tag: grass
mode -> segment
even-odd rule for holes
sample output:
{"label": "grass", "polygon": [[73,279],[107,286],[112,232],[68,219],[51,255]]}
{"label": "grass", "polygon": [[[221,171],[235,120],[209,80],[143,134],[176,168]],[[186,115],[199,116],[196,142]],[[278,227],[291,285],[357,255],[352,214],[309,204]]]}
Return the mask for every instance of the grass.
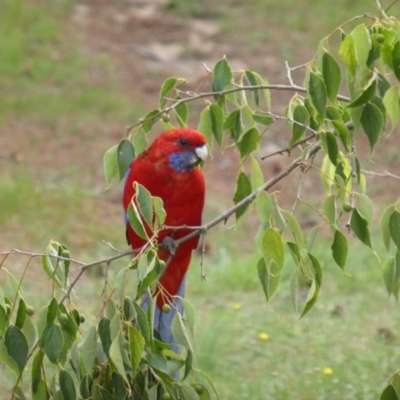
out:
{"label": "grass", "polygon": [[[289,282],[293,266],[287,260],[281,286],[268,308],[265,303],[255,266],[258,256],[251,250],[245,230],[236,234],[219,229],[209,235],[209,241],[214,247],[205,260],[209,282],[200,282],[198,269],[192,267],[188,279],[188,297],[197,310],[197,364],[214,379],[223,399],[377,399],[392,372],[398,370],[398,306],[387,297],[375,256],[367,249],[357,243],[348,262],[348,275],[340,271],[329,256],[330,244],[322,240],[314,250],[324,263],[324,280],[320,299],[311,312],[299,322],[291,304]],[[43,151],[43,141],[56,140],[62,151],[54,153],[54,164],[61,153],[72,159],[63,172],[67,178],[58,180],[56,168],[50,163],[46,168],[1,159],[0,202],[1,252],[13,247],[41,252],[51,238],[68,246],[74,258],[90,261],[110,255],[113,251],[100,240],[105,239],[119,248],[126,249],[119,200],[119,188],[113,188],[111,195],[105,196],[93,182],[101,173],[101,155],[115,138],[102,139],[98,154],[88,143],[97,143],[98,127],[114,121],[133,122],[141,108],[121,93],[118,77],[100,82],[90,80],[90,70],[97,67],[114,72],[113,61],[106,56],[90,59],[79,51],[78,38],[69,30],[64,20],[74,3],[66,0],[41,1],[3,0],[0,12],[0,135],[11,135],[13,123],[33,124],[50,135],[27,136],[25,146],[34,152]],[[272,34],[279,52],[291,55],[296,47],[309,51],[310,47],[341,22],[356,14],[374,10],[374,4],[341,0],[333,9],[329,1],[312,2],[314,18],[308,18],[310,2],[268,1],[256,0],[244,3],[234,0],[221,3],[221,11],[203,13],[200,1],[186,8],[187,2],[171,1],[173,12],[179,11],[182,15],[211,16],[219,19],[226,34],[257,52]],[[96,319],[104,277],[92,271],[77,285],[75,302],[86,310],[88,325]],[[43,293],[52,289],[42,274],[39,260],[29,263],[26,281],[26,298],[38,310],[47,300]],[[19,277],[27,264],[28,259],[16,255],[4,264]],[[75,136],[85,156],[71,155],[66,138]],[[112,266],[110,280],[114,280],[122,261]],[[10,287],[3,273],[0,277],[5,291]],[[88,141],[82,135],[83,128],[91,132]],[[1,381],[0,389],[9,388],[10,382]],[[240,31],[230,23],[241,20]],[[239,247],[245,242],[244,251]]]}
{"label": "grass", "polygon": [[27,4],[20,0],[3,0],[0,16],[0,56],[2,60],[0,67],[0,85],[2,89],[2,95],[0,99],[0,124],[4,125],[11,119],[23,119],[55,130],[64,119],[73,119],[87,123],[96,121],[100,112],[103,120],[118,117],[127,122],[138,115],[121,93],[121,88],[117,74],[109,74],[111,79],[104,79],[100,85],[92,78],[91,71],[99,69],[112,71],[113,65],[108,57],[100,57],[92,59],[84,57],[74,44],[78,39],[67,27],[63,19],[71,9],[73,2],[69,0],[45,1],[34,1]]}
{"label": "grass", "polygon": [[[197,311],[197,355],[199,366],[212,376],[220,391],[222,398],[237,399],[251,398],[258,399],[377,399],[391,374],[398,369],[398,354],[392,350],[398,343],[397,333],[399,326],[397,318],[398,307],[393,300],[389,300],[381,276],[376,257],[359,243],[353,243],[354,251],[348,262],[348,274],[343,273],[333,262],[328,250],[330,245],[323,239],[314,252],[322,260],[324,267],[324,279],[320,298],[310,313],[300,320],[294,311],[290,295],[289,279],[294,267],[288,259],[280,288],[268,308],[264,302],[256,271],[257,256],[239,258],[234,254],[221,258],[219,254],[212,259],[206,259],[209,281],[205,283],[199,281],[198,272],[192,268],[188,285],[189,297]],[[232,282],[236,282],[236,287],[232,288]]]}

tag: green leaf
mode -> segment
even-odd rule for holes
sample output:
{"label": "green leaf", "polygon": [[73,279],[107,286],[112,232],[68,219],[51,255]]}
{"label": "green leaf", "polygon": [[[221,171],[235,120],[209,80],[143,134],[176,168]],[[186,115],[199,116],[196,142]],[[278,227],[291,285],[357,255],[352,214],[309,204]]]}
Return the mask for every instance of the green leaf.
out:
{"label": "green leaf", "polygon": [[395,209],[395,205],[390,205],[383,211],[380,222],[380,228],[382,235],[384,244],[387,251],[390,251],[391,237],[389,225],[389,221],[392,214]]}
{"label": "green leaf", "polygon": [[[393,374],[390,378],[388,382],[388,384],[392,385],[396,392],[396,394],[399,398],[400,394],[400,373],[398,370],[397,372]],[[391,398],[391,400],[396,400],[392,398]]]}
{"label": "green leaf", "polygon": [[305,244],[303,234],[300,225],[297,220],[290,212],[285,210],[283,213],[285,218],[286,218],[289,228],[291,231],[294,238],[295,242],[300,248],[305,247]]}
{"label": "green leaf", "polygon": [[39,386],[42,378],[41,370],[42,372],[42,363],[44,355],[44,353],[40,350],[38,350],[34,358],[33,357],[32,370],[31,378],[32,382],[32,393],[34,394],[39,390]]}
{"label": "green leaf", "polygon": [[159,96],[159,108],[162,109],[164,108],[168,101],[167,97],[171,97],[171,94],[174,89],[181,84],[186,82],[186,80],[179,78],[173,78],[173,77],[165,80],[161,88]]}
{"label": "green leaf", "polygon": [[200,114],[199,124],[198,125],[197,130],[202,133],[206,137],[207,143],[210,148],[211,151],[213,147],[213,132],[211,122],[210,110],[210,106],[208,106],[202,110]]}
{"label": "green leaf", "polygon": [[397,124],[399,120],[400,114],[400,105],[399,88],[396,86],[391,86],[385,93],[383,97],[383,103],[391,121],[392,127],[392,131]]}
{"label": "green leaf", "polygon": [[151,334],[150,325],[145,312],[144,311],[135,301],[133,304],[134,305],[137,316],[137,326],[139,330],[144,338],[147,346],[151,348],[151,350],[154,346],[153,339]]}
{"label": "green leaf", "polygon": [[119,177],[121,179],[123,179],[133,160],[135,156],[135,154],[134,149],[132,144],[129,140],[125,139],[120,142],[118,146],[117,153],[117,161],[118,165]]}
{"label": "green leaf", "polygon": [[326,144],[329,158],[333,165],[337,166],[337,161],[339,153],[339,151],[336,137],[335,136],[332,132],[328,131],[326,133],[325,131]]}
{"label": "green leaf", "polygon": [[360,66],[365,66],[367,63],[369,55],[372,45],[369,33],[367,29],[364,25],[358,25],[351,33],[351,35],[354,39],[354,44],[358,62]]}
{"label": "green leaf", "polygon": [[382,98],[383,98],[386,93],[387,90],[392,87],[390,83],[382,73],[378,72],[377,74],[378,86],[379,93]]}
{"label": "green leaf", "polygon": [[163,355],[163,354],[157,351],[152,353],[150,352],[145,352],[143,356],[143,357],[148,363],[152,368],[165,374],[169,373],[166,359]]}
{"label": "green leaf", "polygon": [[[83,399],[90,399],[92,398],[91,391],[93,383],[93,378],[90,376],[92,375],[86,374],[82,379],[80,383],[80,393]],[[121,387],[123,385],[123,381],[122,380],[122,384]]]}
{"label": "green leaf", "polygon": [[156,197],[152,197],[153,207],[155,216],[154,227],[156,229],[157,229],[162,225],[164,224],[166,217],[166,212],[164,208],[162,199],[159,197],[154,196]]}
{"label": "green leaf", "polygon": [[212,86],[214,92],[220,92],[224,90],[230,83],[233,78],[230,66],[226,58],[222,58],[222,59],[218,61],[214,68],[213,81]]}
{"label": "green leaf", "polygon": [[382,266],[382,276],[387,290],[390,297],[394,293],[396,286],[396,262],[395,257],[391,257],[384,262]]}
{"label": "green leaf", "polygon": [[62,393],[64,400],[75,400],[77,399],[77,395],[75,387],[74,382],[71,376],[66,370],[62,369],[61,370],[59,374],[59,381],[60,389]]}
{"label": "green leaf", "polygon": [[242,159],[257,149],[259,142],[260,136],[258,130],[254,127],[253,127],[244,134],[242,138],[238,144],[240,155]]}
{"label": "green leaf", "polygon": [[382,132],[384,125],[384,121],[382,113],[376,105],[371,103],[367,103],[364,107],[361,117],[360,121],[365,133],[367,136],[370,144],[371,152],[372,152]]}
{"label": "green leaf", "polygon": [[308,232],[306,244],[307,244],[307,251],[310,252],[314,244],[314,243],[319,231],[319,226],[315,226]]}
{"label": "green leaf", "polygon": [[311,71],[309,74],[309,79],[307,87],[308,87],[308,92],[312,103],[314,107],[317,111],[320,116],[323,117],[325,116],[326,103],[327,99],[327,95],[325,85],[323,80],[320,75],[316,73]]}
{"label": "green leaf", "polygon": [[336,225],[336,195],[329,195],[324,201],[322,206],[323,212],[325,216],[332,225]]}
{"label": "green leaf", "polygon": [[102,347],[104,352],[109,359],[109,351],[111,346],[112,340],[111,342],[110,324],[110,320],[104,317],[100,320],[100,321],[98,325],[98,331]]}
{"label": "green leaf", "polygon": [[36,327],[30,318],[26,318],[23,325],[22,329],[21,329],[27,340],[29,350],[31,350],[36,343],[37,339],[37,332]]}
{"label": "green leaf", "polygon": [[63,335],[61,330],[56,324],[52,324],[45,327],[45,328],[41,334],[40,339],[40,346],[41,348],[52,363],[56,364],[59,356],[63,347],[64,343]]}
{"label": "green leaf", "polygon": [[109,149],[106,152],[103,159],[103,165],[104,169],[105,179],[108,185],[109,185],[116,175],[117,175],[118,171],[118,164],[117,157],[118,149],[118,145],[114,145]]}
{"label": "green leaf", "polygon": [[352,212],[352,213],[350,221],[350,226],[352,230],[358,239],[367,246],[371,248],[372,248],[368,226],[368,221],[361,215],[357,209],[358,208],[354,208]]}
{"label": "green leaf", "polygon": [[18,328],[16,326],[10,325],[5,333],[4,344],[7,350],[8,355],[14,360],[19,370],[21,376],[27,363],[28,351],[29,353],[28,343],[22,331]]}
{"label": "green leaf", "polygon": [[356,98],[347,105],[347,108],[353,108],[361,106],[367,103],[375,96],[376,90],[376,80],[373,80],[372,82],[366,89],[362,90],[358,97]]}
{"label": "green leaf", "polygon": [[396,78],[400,81],[400,42],[398,41],[397,41],[393,48],[392,56],[393,64],[393,71],[395,74]]}
{"label": "green leaf", "polygon": [[314,278],[308,293],[305,306],[300,317],[301,318],[309,312],[314,305],[318,298],[322,281],[322,269],[319,262],[312,254],[308,254],[309,258],[311,261],[314,271]]}
{"label": "green leaf", "polygon": [[308,110],[305,106],[299,104],[295,108],[293,112],[293,119],[292,128],[292,136],[290,144],[291,148],[298,140],[302,138],[306,130],[306,125],[310,117]]}
{"label": "green leaf", "polygon": [[153,220],[153,216],[152,197],[150,192],[143,186],[135,182],[135,192],[136,196],[135,197],[138,209],[145,222],[151,227]]}
{"label": "green leaf", "polygon": [[[236,190],[233,200],[235,205],[237,204],[249,195],[252,191],[251,183],[249,179],[245,173],[244,172],[240,172],[239,177],[238,175]],[[236,221],[238,222],[240,219],[244,214],[249,205],[250,204],[246,204],[238,209],[236,212]]]}
{"label": "green leaf", "polygon": [[204,377],[207,382],[209,386],[213,391],[217,399],[218,400],[220,400],[221,399],[217,389],[213,381],[208,374],[207,374],[203,371],[202,370],[198,370],[197,373]]}
{"label": "green leaf", "polygon": [[127,213],[127,217],[130,224],[132,228],[138,236],[140,236],[142,239],[149,240],[139,212],[135,202],[131,202],[128,207]]}
{"label": "green leaf", "polygon": [[[184,127],[186,126],[189,114],[189,112],[187,104],[184,102],[179,103],[174,109],[175,112],[177,117],[178,123],[180,127]],[[179,100],[181,98],[179,97],[175,100]]]}
{"label": "green leaf", "polygon": [[82,360],[86,373],[91,373],[97,354],[97,334],[95,326],[91,326],[84,334],[83,338],[79,346],[79,352],[82,358]]}
{"label": "green leaf", "polygon": [[339,267],[343,270],[344,270],[348,254],[348,242],[346,236],[339,230],[335,230],[334,240],[331,246],[332,254],[335,261]]}
{"label": "green leaf", "polygon": [[235,109],[229,114],[224,123],[223,128],[224,131],[230,131],[232,139],[236,142],[238,141],[240,137],[242,132],[242,128],[241,113],[240,109]]}
{"label": "green leaf", "polygon": [[0,306],[0,337],[3,337],[7,327],[8,323],[8,318],[7,313],[4,307],[2,306]]}
{"label": "green leaf", "polygon": [[[257,75],[253,72],[248,70],[246,72],[245,70],[246,77],[249,82],[251,86],[257,86],[259,83],[257,79]],[[259,106],[259,91],[257,90],[252,90],[253,96],[254,96],[254,100],[257,106]]]}
{"label": "green leaf", "polygon": [[347,69],[353,78],[354,78],[358,64],[358,62],[355,45],[354,39],[352,35],[347,35],[341,44],[339,50],[339,55],[343,61]]}
{"label": "green leaf", "polygon": [[178,311],[173,318],[171,326],[171,331],[174,337],[177,341],[180,344],[192,352],[194,352],[194,346],[193,339],[187,322]]}
{"label": "green leaf", "polygon": [[57,316],[59,309],[58,302],[56,298],[52,298],[52,299],[48,307],[47,316],[47,325],[49,325],[53,324]]}
{"label": "green leaf", "polygon": [[180,386],[179,384],[178,390],[179,398],[187,400],[198,400],[199,398],[199,396],[195,390],[195,389],[190,386],[181,384]]}
{"label": "green leaf", "polygon": [[191,302],[185,298],[182,298],[182,302],[184,310],[185,323],[186,323],[190,334],[192,338],[194,338],[194,334],[195,314],[195,310]]}
{"label": "green leaf", "polygon": [[24,324],[26,317],[26,305],[25,301],[21,298],[20,299],[17,314],[15,324],[15,326],[21,330]]}
{"label": "green leaf", "polygon": [[389,227],[390,235],[392,239],[396,245],[399,250],[400,248],[400,213],[396,210],[394,211],[393,211],[389,219]]}
{"label": "green leaf", "polygon": [[110,357],[118,372],[123,378],[126,383],[129,384],[129,381],[126,375],[123,358],[122,352],[124,351],[124,339],[120,330],[117,335],[112,342],[112,343],[110,347]]}
{"label": "green leaf", "polygon": [[144,274],[138,287],[137,293],[137,297],[141,297],[145,292],[149,286],[156,282],[164,265],[165,265],[164,262],[160,262],[160,260],[156,257],[155,256],[149,264]]}
{"label": "green leaf", "polygon": [[264,191],[262,191],[257,195],[256,202],[256,207],[259,217],[262,222],[268,222],[271,217],[274,210],[274,203],[270,195]]}
{"label": "green leaf", "polygon": [[251,157],[251,181],[252,189],[255,190],[260,187],[263,183],[264,182],[264,178],[262,170],[259,163],[256,159],[255,157]]}
{"label": "green leaf", "polygon": [[323,78],[326,88],[328,98],[330,99],[332,103],[336,103],[338,93],[340,88],[341,80],[341,71],[339,65],[334,57],[328,52],[324,52],[322,59],[322,72]]}
{"label": "green leaf", "polygon": [[[154,124],[161,118],[160,111],[161,110],[156,109],[147,113],[144,117],[140,119],[142,122],[139,128],[135,132],[133,136],[134,140],[138,132],[140,132],[144,134],[149,133]],[[134,146],[135,150],[137,149],[135,143]],[[141,153],[136,153],[139,154]]]}
{"label": "green leaf", "polygon": [[223,125],[224,119],[222,109],[216,104],[212,104],[209,109],[210,112],[211,128],[213,135],[220,146],[222,145],[223,133]]}
{"label": "green leaf", "polygon": [[276,290],[279,284],[281,277],[281,269],[275,262],[271,260],[267,269],[267,266],[264,258],[261,258],[257,264],[257,268],[259,279],[263,289],[266,299],[267,303],[269,302]]}
{"label": "green leaf", "polygon": [[253,114],[252,117],[255,122],[265,126],[269,126],[276,120],[271,116],[269,115]]}
{"label": "green leaf", "polygon": [[[63,331],[66,332],[75,342],[77,334],[78,330],[77,324],[73,315],[67,311],[65,307],[62,304],[59,309],[60,313],[58,315],[58,320],[60,324]],[[62,317],[60,318],[61,313],[66,315],[68,317],[66,318]]]}
{"label": "green leaf", "polygon": [[143,335],[133,325],[129,325],[128,332],[129,330],[129,344],[131,361],[132,373],[135,374],[141,360],[145,346],[145,341]]}
{"label": "green leaf", "polygon": [[1,363],[5,365],[9,370],[15,372],[16,376],[20,376],[20,371],[19,367],[13,358],[8,354],[7,349],[4,342],[5,342],[5,337],[3,336],[0,340],[0,359]]}
{"label": "green leaf", "polygon": [[143,151],[145,151],[148,146],[148,142],[146,133],[143,129],[139,128],[135,132],[133,136],[133,142],[134,152],[136,157],[140,155]]}
{"label": "green leaf", "polygon": [[350,151],[351,147],[351,135],[350,131],[346,125],[342,122],[340,121],[334,120],[333,119],[332,124],[334,127],[336,132],[337,132],[346,151]]}
{"label": "green leaf", "polygon": [[343,121],[342,115],[341,114],[339,110],[336,106],[328,105],[327,104],[326,111],[326,118],[332,121]]}
{"label": "green leaf", "polygon": [[275,262],[281,270],[284,264],[284,249],[282,240],[281,236],[279,232],[272,228],[268,228],[265,232],[263,238],[263,249],[268,255],[271,259],[275,261]]}
{"label": "green leaf", "polygon": [[193,354],[189,349],[187,352],[187,355],[184,363],[185,367],[183,376],[182,381],[184,381],[187,377],[193,370]]}
{"label": "green leaf", "polygon": [[364,194],[359,194],[357,195],[358,199],[358,208],[362,216],[367,220],[369,224],[372,224],[374,211],[374,205],[372,201],[369,197]]}
{"label": "green leaf", "polygon": [[380,398],[380,400],[399,400],[399,397],[396,391],[392,385],[390,383],[384,390],[381,395]]}

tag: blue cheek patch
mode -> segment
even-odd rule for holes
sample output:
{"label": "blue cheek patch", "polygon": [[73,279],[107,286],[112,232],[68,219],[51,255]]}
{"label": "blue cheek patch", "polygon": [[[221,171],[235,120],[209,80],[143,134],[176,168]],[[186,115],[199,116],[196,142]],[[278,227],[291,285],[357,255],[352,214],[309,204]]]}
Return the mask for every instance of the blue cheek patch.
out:
{"label": "blue cheek patch", "polygon": [[176,172],[185,172],[193,170],[194,167],[190,164],[193,162],[193,153],[191,152],[177,152],[169,155],[169,159],[170,165]]}

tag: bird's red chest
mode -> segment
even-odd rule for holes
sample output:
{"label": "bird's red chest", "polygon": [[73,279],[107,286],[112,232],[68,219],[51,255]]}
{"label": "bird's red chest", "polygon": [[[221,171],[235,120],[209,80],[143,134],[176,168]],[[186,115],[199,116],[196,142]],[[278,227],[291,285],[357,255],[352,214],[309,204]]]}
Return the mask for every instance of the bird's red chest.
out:
{"label": "bird's red chest", "polygon": [[[205,190],[204,178],[201,170],[197,168],[190,171],[182,172],[178,173],[161,162],[157,162],[153,163],[144,157],[143,159],[139,158],[132,164],[131,170],[126,182],[123,201],[126,210],[134,194],[133,184],[136,182],[146,187],[152,195],[162,198],[166,215],[165,225],[178,227],[183,225],[192,226],[197,226],[201,224],[201,215],[204,204]],[[139,247],[143,245],[144,241],[136,235],[129,226],[128,231],[129,239],[134,247]],[[172,235],[176,238],[181,237],[189,231],[185,230],[178,230]],[[171,234],[171,231],[162,231],[159,236],[159,242],[166,236]]]}

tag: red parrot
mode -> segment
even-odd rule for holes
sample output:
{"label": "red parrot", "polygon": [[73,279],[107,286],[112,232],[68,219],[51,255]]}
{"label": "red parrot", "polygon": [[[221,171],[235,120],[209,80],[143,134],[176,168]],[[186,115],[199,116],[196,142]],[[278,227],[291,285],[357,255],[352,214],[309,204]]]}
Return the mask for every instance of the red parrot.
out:
{"label": "red parrot", "polygon": [[[142,153],[133,161],[127,173],[125,183],[123,195],[123,206],[126,214],[129,205],[135,193],[134,185],[135,181],[145,187],[154,196],[162,198],[166,215],[165,226],[200,226],[205,196],[205,185],[202,171],[199,167],[208,156],[205,137],[200,132],[187,128],[168,130],[163,133]],[[169,342],[173,339],[169,327],[175,312],[166,314],[162,313],[162,306],[166,303],[172,303],[172,297],[176,295],[183,297],[184,293],[184,278],[190,263],[192,251],[196,248],[199,240],[198,236],[183,243],[177,248],[176,252],[158,283],[156,293],[157,297],[156,318],[160,318],[158,328],[155,320],[155,328],[159,330],[164,341]],[[142,247],[147,242],[136,234],[128,222],[126,222],[126,234],[128,242],[135,249]],[[190,229],[171,230],[161,231],[157,239],[159,245],[167,236],[176,240],[191,232]],[[170,253],[161,246],[158,251],[159,258],[165,261],[170,257]],[[182,305],[175,301],[172,311],[177,307],[181,311]],[[162,324],[165,329],[170,332],[165,333]],[[160,320],[165,317],[165,321]]]}

